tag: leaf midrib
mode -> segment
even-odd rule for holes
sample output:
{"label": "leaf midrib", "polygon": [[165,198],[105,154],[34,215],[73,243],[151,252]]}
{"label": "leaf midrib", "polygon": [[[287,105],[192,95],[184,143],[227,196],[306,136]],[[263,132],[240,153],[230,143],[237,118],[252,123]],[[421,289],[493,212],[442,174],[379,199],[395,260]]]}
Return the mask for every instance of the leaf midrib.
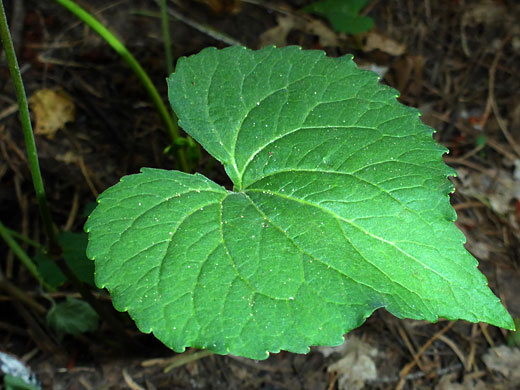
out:
{"label": "leaf midrib", "polygon": [[[358,284],[376,292],[379,296],[385,296],[389,294],[378,290],[373,286],[370,285],[355,278],[355,277],[344,272],[331,265],[324,260],[315,256],[304,249],[285,233],[283,229],[265,214],[255,202],[245,193],[244,194],[251,204],[257,211],[261,215],[280,231],[300,252],[328,267],[342,276],[347,278]],[[394,283],[402,287],[402,288],[418,298],[427,307],[422,297],[402,284],[401,282],[394,280],[379,267],[364,256],[348,237],[344,231],[338,219],[336,219],[339,227],[343,233],[344,237],[361,257],[369,264],[377,270],[392,283]],[[308,283],[305,279],[303,282],[310,288],[315,291]],[[403,299],[403,303],[407,301],[407,299]],[[321,296],[322,295],[316,292],[317,295]],[[289,196],[285,198],[292,199]],[[277,195],[271,192],[269,193]]]}
{"label": "leaf midrib", "polygon": [[[416,262],[427,269],[436,274],[451,285],[452,281],[449,280],[443,275],[422,262],[414,256],[401,248],[393,242],[387,240],[374,234],[360,226],[353,221],[339,215],[328,208],[322,207],[317,204],[298,198],[289,196],[275,191],[262,189],[249,189],[243,193],[254,192],[265,194],[266,193],[277,196],[281,198],[299,203],[308,206],[316,208],[321,211],[332,216],[335,220],[339,220],[344,222],[355,228],[365,234],[383,243],[393,247],[408,258]],[[424,219],[413,210],[408,208],[393,196],[387,192],[384,192],[402,205],[402,207],[409,211],[421,219]],[[375,185],[366,181],[367,184]],[[339,172],[333,172],[337,174]]]}

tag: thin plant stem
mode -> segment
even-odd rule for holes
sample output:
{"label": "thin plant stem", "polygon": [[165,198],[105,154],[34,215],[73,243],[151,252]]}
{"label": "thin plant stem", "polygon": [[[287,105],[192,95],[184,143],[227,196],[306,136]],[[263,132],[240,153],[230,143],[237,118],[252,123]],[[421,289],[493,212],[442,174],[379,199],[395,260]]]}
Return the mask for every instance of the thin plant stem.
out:
{"label": "thin plant stem", "polygon": [[50,242],[50,247],[51,251],[59,248],[57,237],[52,221],[39,165],[38,156],[31,124],[29,111],[25,91],[11,37],[3,4],[3,0],[0,0],[0,34],[7,61],[10,71],[19,107],[19,113],[26,146],[29,165],[37,200],[45,231]]}
{"label": "thin plant stem", "polygon": [[[171,18],[182,22],[200,32],[216,40],[224,43],[230,46],[244,46],[244,44],[237,40],[207,25],[199,23],[194,20],[187,17],[169,7],[167,8],[167,12]],[[140,11],[135,13],[150,17],[160,17],[159,13],[144,11]],[[158,4],[159,0],[153,0]]]}
{"label": "thin plant stem", "polygon": [[[85,23],[103,38],[123,59],[129,66],[144,86],[163,121],[166,127],[167,132],[173,144],[179,144],[180,137],[177,122],[177,118],[170,114],[159,94],[148,75],[137,60],[128,50],[123,43],[114,36],[115,35],[89,13],[71,0],[54,0],[68,10]],[[177,147],[176,150],[180,166],[183,171],[189,172],[190,168],[183,149]]]}
{"label": "thin plant stem", "polygon": [[166,0],[161,0],[160,6],[161,8],[162,36],[163,34],[164,47],[166,60],[166,64],[167,74],[169,75],[174,72],[173,63],[173,56],[171,42],[169,23],[169,16],[168,16]]}
{"label": "thin plant stem", "polygon": [[[19,110],[27,151],[29,164],[45,229],[50,241],[50,248],[49,255],[55,260],[56,264],[86,301],[93,307],[95,311],[118,331],[124,328],[112,313],[104,309],[92,294],[90,290],[80,281],[61,257],[61,250],[51,218],[42,180],[34,138],[23,83],[7,23],[7,19],[4,8],[3,0],[0,0],[0,33],[2,42],[4,46],[7,60],[18,100]],[[34,277],[46,288],[52,291],[51,287],[43,281],[34,263],[7,231],[0,221],[0,235]]]}
{"label": "thin plant stem", "polygon": [[18,258],[33,277],[38,280],[38,282],[48,290],[53,291],[55,290],[45,282],[39,273],[36,266],[32,260],[27,254],[19,245],[10,234],[8,229],[0,221],[0,235],[9,247]]}
{"label": "thin plant stem", "polygon": [[26,243],[26,244],[30,245],[35,248],[40,250],[44,247],[39,243],[14,230],[10,229],[6,227],[7,230],[10,235],[18,240]]}

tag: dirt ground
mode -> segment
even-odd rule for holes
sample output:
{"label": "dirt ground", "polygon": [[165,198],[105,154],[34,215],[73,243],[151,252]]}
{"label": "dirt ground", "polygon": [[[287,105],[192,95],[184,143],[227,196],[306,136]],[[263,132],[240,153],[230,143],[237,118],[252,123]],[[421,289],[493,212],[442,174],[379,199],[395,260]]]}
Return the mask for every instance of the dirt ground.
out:
{"label": "dirt ground", "polygon": [[[177,16],[170,21],[174,58],[193,54],[208,46],[223,48],[235,42],[254,49],[273,43],[325,50],[332,57],[352,52],[358,65],[384,71],[383,81],[401,91],[400,102],[420,108],[423,120],[437,130],[435,138],[451,150],[444,160],[457,170],[458,177],[452,179],[457,190],[451,199],[458,214],[457,224],[467,236],[467,249],[478,259],[490,285],[516,319],[520,316],[520,65],[520,3],[514,0],[373,1],[362,11],[376,21],[372,32],[355,36],[334,33],[325,19],[297,12],[310,0],[207,0],[203,1],[173,0],[167,3]],[[150,336],[140,334],[126,315],[117,313],[126,337],[139,346],[121,345],[115,330],[103,321],[98,331],[77,338],[65,337],[61,342],[45,323],[43,312],[14,300],[7,292],[0,290],[0,350],[21,357],[37,374],[43,389],[267,389],[434,389],[439,390],[520,389],[520,349],[501,347],[508,343],[508,332],[485,324],[441,321],[435,324],[396,318],[380,309],[361,327],[348,335],[345,345],[333,349],[315,347],[306,356],[282,352],[260,362],[231,356],[208,355],[192,349],[178,356]],[[55,89],[67,103],[62,117],[71,115],[68,122],[57,126],[41,123],[36,138],[42,171],[55,223],[63,230],[80,232],[85,220],[83,210],[123,175],[138,172],[141,167],[176,168],[175,157],[163,152],[169,141],[160,119],[132,71],[102,39],[53,0],[4,0],[28,97],[45,88]],[[0,65],[0,217],[4,225],[35,240],[44,240],[30,175],[9,72],[2,51]],[[166,68],[157,2],[151,0],[84,0],[79,2],[120,38],[148,72],[162,96],[166,97]],[[4,244],[0,243],[0,268],[3,275],[46,309],[50,302]],[[196,170],[224,185],[228,182],[221,167],[204,154]],[[69,284],[51,297],[79,296]],[[109,309],[109,296],[96,293]]]}

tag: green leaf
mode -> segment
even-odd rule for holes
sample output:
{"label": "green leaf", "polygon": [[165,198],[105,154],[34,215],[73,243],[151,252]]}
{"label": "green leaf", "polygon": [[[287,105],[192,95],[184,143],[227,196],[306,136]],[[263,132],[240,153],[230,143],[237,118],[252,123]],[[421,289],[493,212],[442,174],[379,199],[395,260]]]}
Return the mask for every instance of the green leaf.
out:
{"label": "green leaf", "polygon": [[41,388],[40,386],[31,384],[26,382],[26,381],[21,378],[9,374],[5,374],[3,382],[4,381],[5,390],[40,390]]}
{"label": "green leaf", "polygon": [[51,287],[56,289],[65,283],[66,279],[65,275],[61,271],[52,259],[42,252],[38,252],[34,258],[35,264],[36,262],[38,272],[46,283]]}
{"label": "green leaf", "polygon": [[59,303],[51,308],[47,314],[47,323],[56,330],[60,336],[67,334],[75,335],[96,330],[98,326],[99,316],[87,302],[73,298],[67,297],[65,302]]}
{"label": "green leaf", "polygon": [[[78,278],[85,283],[94,286],[94,264],[85,256],[88,240],[88,236],[84,233],[60,232],[58,239],[63,251],[62,255],[71,269]],[[65,276],[61,271],[53,260],[43,253],[39,253],[34,257],[38,267],[38,271],[47,284],[52,287],[56,288],[64,284],[66,280]]]}
{"label": "green leaf", "polygon": [[89,203],[85,204],[83,211],[81,214],[81,216],[85,218],[88,217],[95,208],[97,204],[94,202],[87,202]]}
{"label": "green leaf", "polygon": [[365,16],[359,15],[359,13],[371,0],[325,0],[323,1],[315,2],[303,8],[302,11],[319,15],[324,17],[329,20],[334,30],[348,34],[356,34],[369,31],[373,28],[374,22],[372,18]]}
{"label": "green leaf", "polygon": [[63,257],[74,273],[81,281],[90,285],[94,286],[94,268],[92,262],[86,256],[86,250],[88,242],[88,236],[83,232],[79,233],[67,232],[60,232],[58,239],[63,251]]}
{"label": "green leaf", "polygon": [[397,91],[378,83],[377,74],[358,69],[350,56],[329,59],[321,51],[302,51],[298,46],[279,49],[269,47],[256,51],[234,46],[223,50],[207,49],[192,57],[179,59],[176,72],[168,80],[171,102],[183,128],[223,165],[235,185],[231,192],[200,175],[152,169],[126,177],[98,197],[99,204],[84,226],[89,233],[88,256],[96,261],[96,285],[109,289],[116,309],[129,312],[142,332],[150,332],[179,353],[189,346],[260,359],[282,349],[297,352],[307,352],[310,345],[339,345],[345,333],[361,325],[374,310],[383,307],[398,317],[436,321],[440,317],[485,322],[512,329],[512,319],[487,286],[486,278],[476,269],[477,262],[463,247],[465,238],[452,222],[456,217],[447,195],[454,189],[446,176],[455,174],[440,158],[447,150],[433,141],[432,130],[420,121],[418,111],[396,102]]}
{"label": "green leaf", "polygon": [[507,342],[508,346],[512,347],[516,347],[520,348],[520,318],[514,318],[514,322],[516,329],[515,331],[508,332],[507,338]]}

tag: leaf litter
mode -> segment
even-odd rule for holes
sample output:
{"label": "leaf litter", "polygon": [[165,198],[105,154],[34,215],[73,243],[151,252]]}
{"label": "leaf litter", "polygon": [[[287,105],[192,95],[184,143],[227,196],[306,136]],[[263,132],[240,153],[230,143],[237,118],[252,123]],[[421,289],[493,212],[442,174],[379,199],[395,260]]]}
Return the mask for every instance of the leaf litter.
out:
{"label": "leaf litter", "polygon": [[34,116],[35,126],[34,128],[35,134],[44,135],[50,139],[54,138],[57,131],[63,129],[66,124],[75,120],[75,105],[73,100],[70,95],[61,88],[50,89],[46,88],[37,91],[28,99]]}
{"label": "leaf litter", "polygon": [[[451,149],[450,163],[458,169],[464,167],[470,176],[485,169],[501,171],[514,178],[514,152],[491,117],[483,130],[477,130],[466,120],[459,119],[458,113],[466,109],[486,107],[488,72],[495,49],[494,41],[511,31],[512,37],[498,66],[495,99],[514,136],[518,140],[520,102],[512,90],[518,90],[518,26],[510,24],[510,19],[518,14],[518,7],[508,3],[478,1],[464,7],[453,1],[440,7],[433,2],[409,2],[405,4],[377,4],[368,14],[374,18],[377,31],[406,45],[408,51],[424,56],[423,80],[418,88],[400,94],[402,101],[416,106],[429,104],[429,119],[436,122],[437,138]],[[89,35],[81,28],[69,30],[68,37],[82,41],[82,46],[75,46],[72,40],[60,42],[55,34],[45,35],[53,41],[68,45],[67,49],[53,49],[43,58],[51,75],[59,75],[64,68],[71,76],[63,86],[80,104],[83,121],[69,122],[68,126],[76,132],[88,166],[100,188],[106,187],[126,172],[134,172],[149,161],[157,161],[158,165],[170,160],[160,154],[165,144],[152,111],[133,108],[131,99],[139,100],[139,94],[119,76],[124,70],[119,61],[114,61],[109,50],[99,45],[89,45]],[[61,372],[41,348],[29,362],[46,384],[78,386],[79,382],[94,388],[102,386],[125,386],[121,366],[125,366],[137,383],[148,388],[196,387],[203,388],[263,387],[282,388],[328,388],[335,378],[325,370],[330,363],[320,352],[312,352],[307,356],[280,354],[263,363],[245,362],[234,358],[216,357],[193,362],[198,369],[180,367],[168,377],[161,373],[161,366],[141,367],[140,362],[150,357],[167,359],[172,355],[157,345],[150,351],[125,357],[91,343],[76,362]],[[479,259],[493,289],[502,296],[517,318],[520,314],[518,299],[518,230],[510,220],[520,217],[518,205],[512,200],[503,215],[480,201],[478,191],[468,194],[457,191],[452,198],[459,215],[459,224],[465,231],[469,244],[477,244],[484,248],[489,260]],[[510,379],[496,370],[482,370],[489,340],[501,344],[503,335],[494,329],[458,323],[448,335],[473,363],[471,372],[465,372],[453,351],[441,342],[435,343],[421,359],[433,364],[427,374],[420,369],[411,373],[406,382],[409,388],[434,388],[443,381],[460,390],[461,386],[492,389],[513,388]],[[418,323],[409,328],[395,322],[382,312],[378,317],[368,321],[363,331],[355,334],[362,339],[368,335],[376,339],[369,342],[390,356],[389,363],[397,370],[413,359],[413,353],[439,326]],[[235,37],[242,37],[248,46],[257,48],[259,35],[276,24],[276,14],[244,0],[241,14],[235,16],[247,21],[233,24],[228,17],[210,15],[183,3],[182,11],[207,22]],[[23,145],[17,141],[15,115],[3,117],[0,132],[2,185],[11,181],[23,163]],[[35,34],[39,29],[64,28],[68,19],[54,7],[54,21],[45,13],[37,15],[27,8],[25,40],[39,45],[52,43]],[[190,54],[215,43],[210,39],[179,24],[176,28],[175,44],[181,54]],[[504,5],[509,16],[493,24],[484,19],[468,19],[461,39],[460,22],[463,14],[482,4]],[[1,214],[12,218],[11,227],[17,228],[35,212],[21,200],[7,198]],[[383,81],[391,81],[400,67],[384,51],[357,55],[358,59],[391,66]],[[141,19],[140,28],[121,29],[137,54],[146,56],[142,26],[153,28]],[[20,356],[29,351],[31,337],[8,333],[6,348]],[[63,155],[70,147],[58,132],[52,143],[42,142],[39,148],[46,156]],[[23,75],[28,91],[42,88],[41,64],[34,63],[34,67]],[[60,182],[46,182],[50,195],[65,200],[58,213],[66,215],[72,210]],[[116,25],[115,20],[128,20],[128,11],[117,6],[102,13],[108,25]],[[288,33],[286,43],[311,47],[316,38],[309,35]],[[348,37],[336,47],[326,48],[330,53],[356,52],[356,44]],[[395,389],[396,378],[389,377],[375,384],[366,382],[366,389]],[[151,49],[157,56],[148,63],[158,76],[163,72],[160,49]],[[482,131],[488,136],[485,148],[468,156]],[[54,175],[64,166],[50,159],[54,164],[43,164],[44,175]],[[106,99],[100,102],[81,83],[94,86]],[[79,188],[82,199],[92,202],[93,198],[84,182]],[[73,187],[82,174],[77,170],[65,179]],[[24,172],[16,174],[16,182],[29,183],[30,178]],[[223,179],[223,173],[214,169],[210,178]],[[466,45],[475,61],[468,61],[463,52]],[[398,329],[405,329],[411,348],[405,347],[404,334]],[[92,1],[92,8],[107,6],[106,2]],[[42,46],[32,45],[30,51],[42,52]],[[296,10],[302,2],[286,2]],[[134,140],[124,139],[131,128]],[[380,367],[383,363],[377,362],[378,375],[383,379]],[[128,331],[137,338],[141,337],[128,326]],[[137,1],[132,2],[136,8],[146,3]],[[253,33],[254,27],[259,19],[261,27]],[[26,323],[18,322],[16,326],[24,330]],[[239,368],[241,375],[233,376],[234,368]],[[68,340],[72,350],[76,341]],[[77,67],[80,62],[91,67]],[[79,227],[82,221],[75,221],[74,226]],[[154,343],[145,337],[150,347]]]}

